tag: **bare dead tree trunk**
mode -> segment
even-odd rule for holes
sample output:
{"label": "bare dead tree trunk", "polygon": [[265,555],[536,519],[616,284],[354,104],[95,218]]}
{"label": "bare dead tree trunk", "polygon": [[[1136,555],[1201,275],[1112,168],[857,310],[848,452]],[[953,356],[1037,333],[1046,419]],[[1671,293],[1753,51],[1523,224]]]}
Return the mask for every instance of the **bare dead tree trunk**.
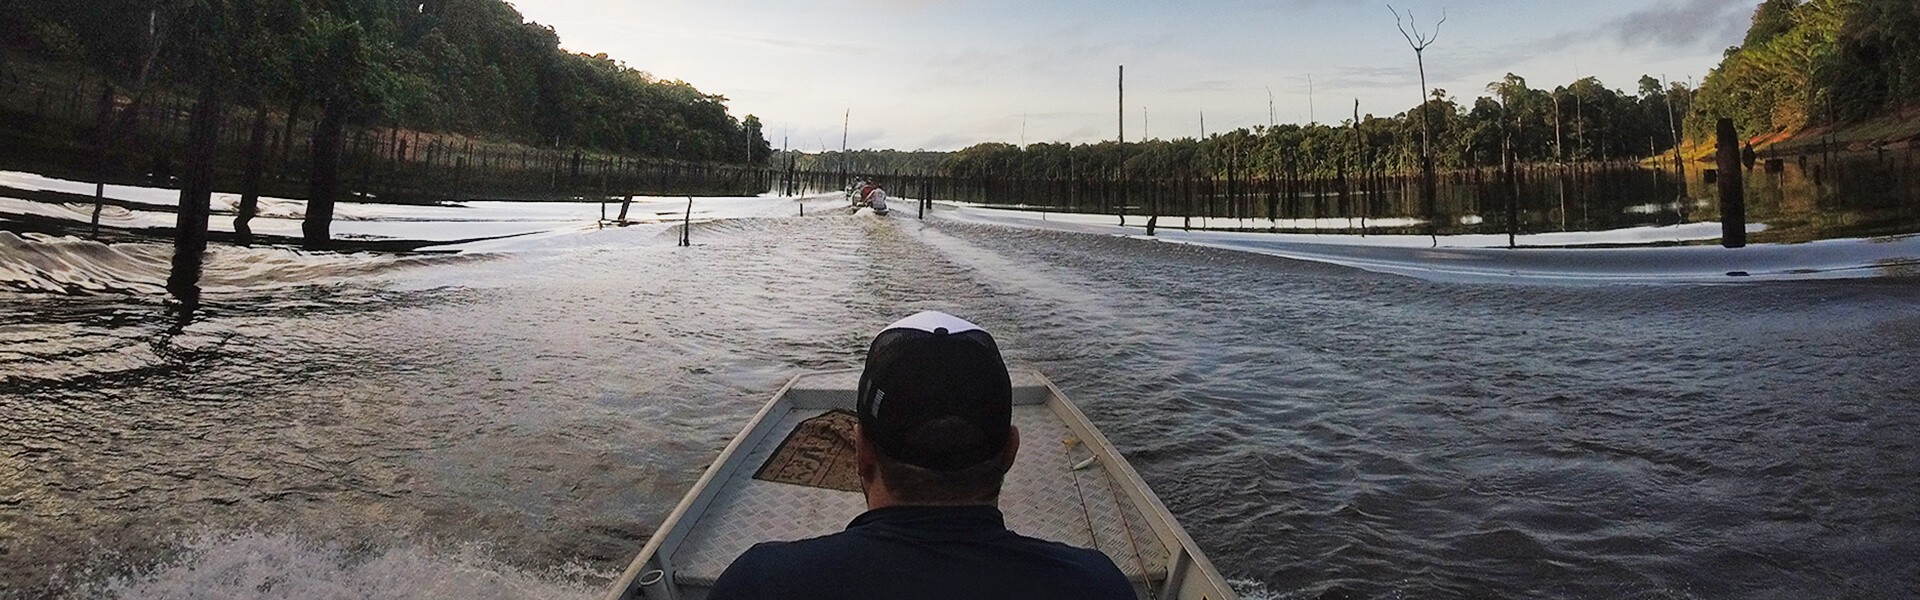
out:
{"label": "bare dead tree trunk", "polygon": [[311,249],[324,249],[330,244],[330,226],[335,204],[341,193],[340,171],[345,135],[345,112],[341,100],[329,100],[315,129],[312,146],[312,159],[307,206],[302,228],[304,246]]}
{"label": "bare dead tree trunk", "polygon": [[258,200],[266,159],[266,141],[269,131],[268,109],[263,101],[255,110],[255,118],[251,128],[246,161],[241,187],[241,199],[237,215],[234,221],[234,228],[242,244],[250,244],[252,236],[249,223],[258,213]]}
{"label": "bare dead tree trunk", "polygon": [[182,327],[189,322],[200,301],[199,281],[207,240],[211,196],[213,192],[215,160],[223,117],[222,79],[217,68],[205,67],[207,72],[202,78],[202,89],[191,113],[186,158],[182,174],[182,187],[177,214],[175,247],[167,289],[182,303],[176,327]]}
{"label": "bare dead tree trunk", "polygon": [[1431,145],[1433,118],[1428,99],[1429,90],[1424,69],[1424,50],[1436,40],[1440,27],[1446,20],[1445,13],[1435,26],[1431,36],[1423,35],[1418,29],[1410,9],[1405,18],[1412,27],[1411,33],[1401,23],[1401,15],[1388,4],[1390,10],[1396,18],[1396,24],[1415,53],[1420,76],[1421,86],[1420,106],[1422,115],[1421,167],[1423,211],[1433,243],[1437,248],[1437,191]]}
{"label": "bare dead tree trunk", "polygon": [[1689,212],[1686,173],[1677,124],[1673,103],[1673,89],[1669,86],[1666,97],[1667,112],[1669,117],[1670,133],[1673,145],[1673,156],[1675,163],[1679,191],[1676,198],[1678,212],[1683,223],[1687,220]]}
{"label": "bare dead tree trunk", "polygon": [[1719,118],[1716,124],[1716,138],[1719,194],[1722,226],[1722,245],[1727,248],[1739,248],[1746,246],[1744,195],[1740,140],[1731,118]]}

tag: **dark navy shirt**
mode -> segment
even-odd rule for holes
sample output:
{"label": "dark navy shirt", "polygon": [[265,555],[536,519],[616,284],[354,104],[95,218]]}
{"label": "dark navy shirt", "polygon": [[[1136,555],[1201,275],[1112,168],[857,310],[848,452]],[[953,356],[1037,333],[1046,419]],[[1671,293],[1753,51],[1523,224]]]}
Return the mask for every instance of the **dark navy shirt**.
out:
{"label": "dark navy shirt", "polygon": [[871,510],[854,519],[843,532],[801,541],[758,543],[733,562],[719,578],[708,597],[713,600],[805,599],[1072,599],[1135,600],[1133,586],[1104,553],[1019,535],[1008,530],[999,509],[985,505],[956,507],[900,506]]}

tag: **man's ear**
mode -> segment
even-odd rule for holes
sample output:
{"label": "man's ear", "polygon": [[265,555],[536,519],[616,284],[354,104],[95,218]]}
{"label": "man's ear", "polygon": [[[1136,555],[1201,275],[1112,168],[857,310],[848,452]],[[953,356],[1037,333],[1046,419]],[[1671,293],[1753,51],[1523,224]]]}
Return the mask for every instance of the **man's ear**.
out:
{"label": "man's ear", "polygon": [[878,466],[871,440],[866,435],[863,428],[858,424],[854,424],[854,436],[855,456],[858,476],[863,482],[871,481],[877,472]]}
{"label": "man's ear", "polygon": [[1001,470],[1003,474],[1011,468],[1015,462],[1020,444],[1020,433],[1018,427],[1010,425],[1006,443],[1003,449],[1002,454],[1003,465]]}

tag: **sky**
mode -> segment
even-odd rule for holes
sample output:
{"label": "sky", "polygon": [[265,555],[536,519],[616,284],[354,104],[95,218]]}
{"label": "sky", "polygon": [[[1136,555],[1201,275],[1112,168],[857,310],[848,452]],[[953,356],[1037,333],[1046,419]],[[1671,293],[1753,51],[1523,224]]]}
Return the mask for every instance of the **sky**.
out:
{"label": "sky", "polygon": [[[1384,1],[1334,0],[510,0],[527,19],[554,27],[568,51],[607,55],[663,79],[681,79],[710,94],[723,95],[734,116],[758,115],[773,146],[812,152],[841,148],[844,119],[848,148],[955,150],[978,143],[1093,142],[1118,138],[1123,114],[1126,139],[1194,137],[1242,127],[1282,123],[1338,123],[1352,118],[1356,99],[1362,114],[1397,115],[1422,100],[1415,56]],[[1634,93],[1641,74],[1697,83],[1744,34],[1756,0],[1395,0],[1391,5],[1426,36],[1438,35],[1424,53],[1428,84],[1468,104],[1508,72],[1522,76],[1535,88],[1550,89],[1590,75],[1612,88]],[[1117,97],[1118,69],[1125,65],[1125,104]]]}

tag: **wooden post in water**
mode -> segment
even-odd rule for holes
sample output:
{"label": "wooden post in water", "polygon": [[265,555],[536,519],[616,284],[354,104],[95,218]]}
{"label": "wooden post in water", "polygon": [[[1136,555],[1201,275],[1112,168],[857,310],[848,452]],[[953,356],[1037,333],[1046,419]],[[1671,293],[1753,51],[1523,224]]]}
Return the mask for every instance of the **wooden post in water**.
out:
{"label": "wooden post in water", "polygon": [[[89,239],[97,240],[99,236],[100,222],[104,200],[104,182],[96,181],[96,186],[95,201],[91,218],[91,231]],[[98,178],[103,176],[101,170],[96,170],[94,176]]]}
{"label": "wooden post in water", "polygon": [[1517,187],[1515,169],[1516,158],[1513,151],[1511,132],[1502,137],[1502,171],[1501,188],[1506,199],[1507,219],[1507,225],[1509,240],[1509,249],[1517,248],[1517,236],[1519,216],[1518,208],[1520,197]]}
{"label": "wooden post in water", "polygon": [[622,226],[626,225],[630,206],[634,198],[634,194],[626,194],[618,214],[618,221]]}
{"label": "wooden post in water", "polygon": [[691,210],[693,206],[693,200],[691,196],[688,196],[688,203],[684,220],[682,234],[679,245],[681,247],[690,247],[690,228]]}
{"label": "wooden post in water", "polygon": [[1722,228],[1722,243],[1725,248],[1740,248],[1746,245],[1743,179],[1741,168],[1741,149],[1733,121],[1728,118],[1719,118],[1716,126],[1719,192]]}

